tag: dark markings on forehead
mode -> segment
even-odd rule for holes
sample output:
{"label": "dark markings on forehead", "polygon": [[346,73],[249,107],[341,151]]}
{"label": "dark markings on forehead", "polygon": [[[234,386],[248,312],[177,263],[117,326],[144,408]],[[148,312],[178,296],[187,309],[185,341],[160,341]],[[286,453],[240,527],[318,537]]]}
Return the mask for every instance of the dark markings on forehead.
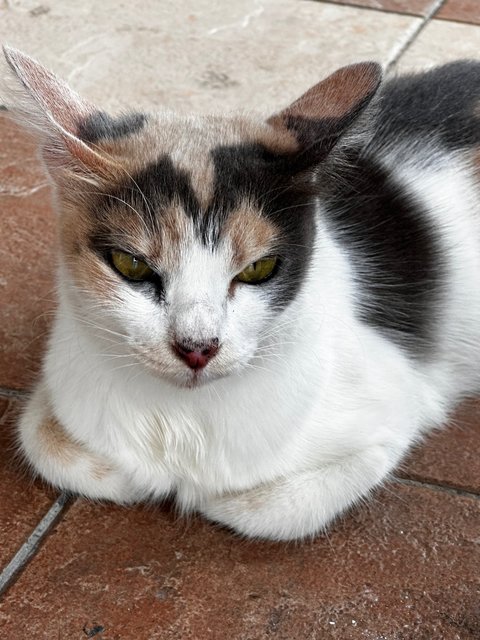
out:
{"label": "dark markings on forehead", "polygon": [[132,180],[102,199],[101,206],[96,208],[96,215],[102,218],[102,211],[107,217],[119,207],[119,200],[123,200],[139,212],[153,234],[158,233],[162,225],[162,214],[170,205],[178,202],[186,215],[191,218],[199,236],[206,246],[214,247],[218,242],[230,214],[237,210],[243,203],[248,202],[274,223],[280,232],[276,243],[275,252],[280,256],[282,267],[275,278],[261,287],[274,305],[280,308],[285,306],[296,296],[308,266],[315,236],[314,214],[311,194],[307,188],[294,178],[294,156],[274,154],[260,144],[217,146],[210,153],[214,168],[213,196],[207,207],[202,207],[192,186],[188,172],[175,167],[170,157],[164,156],[135,175]]}
{"label": "dark markings on forehead", "polygon": [[105,139],[116,139],[134,134],[142,129],[147,119],[144,114],[136,112],[124,115],[114,118],[102,111],[98,111],[89,116],[79,124],[77,134],[84,142],[95,143]]}
{"label": "dark markings on forehead", "polygon": [[271,220],[280,233],[276,245],[276,252],[281,261],[281,267],[275,277],[270,282],[269,289],[265,288],[272,304],[279,308],[283,308],[294,299],[299,291],[309,266],[315,238],[314,202],[310,184],[295,178],[303,164],[303,159],[292,155],[275,155],[260,145],[220,146],[212,151],[215,170],[214,201],[204,214],[204,229],[215,235],[221,232],[221,228],[230,211],[234,210],[246,199],[255,204],[265,217]]}
{"label": "dark markings on forehead", "polygon": [[162,211],[167,207],[178,202],[187,216],[192,219],[203,242],[213,245],[218,241],[224,224],[230,213],[247,200],[255,205],[265,213],[272,213],[279,208],[280,200],[283,209],[288,201],[298,190],[292,178],[292,172],[288,164],[288,157],[273,155],[260,145],[248,145],[220,146],[213,149],[210,153],[214,168],[213,189],[211,201],[206,207],[202,207],[193,187],[189,172],[175,166],[169,156],[163,156],[139,172],[104,199],[110,207],[118,206],[118,201],[122,200],[135,207],[154,231],[162,221]]}
{"label": "dark markings on forehead", "polygon": [[214,184],[212,201],[202,216],[202,229],[204,241],[209,237],[216,238],[221,233],[221,229],[229,213],[246,200],[250,202],[265,214],[276,207],[279,194],[289,190],[291,179],[291,173],[286,170],[286,160],[287,156],[275,155],[259,144],[219,146],[210,151],[214,167]]}

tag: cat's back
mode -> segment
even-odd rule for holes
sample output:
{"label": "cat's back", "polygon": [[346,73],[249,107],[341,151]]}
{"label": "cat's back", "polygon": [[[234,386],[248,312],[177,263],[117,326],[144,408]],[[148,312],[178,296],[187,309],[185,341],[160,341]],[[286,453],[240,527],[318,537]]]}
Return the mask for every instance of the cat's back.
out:
{"label": "cat's back", "polygon": [[349,258],[355,277],[355,302],[359,318],[397,344],[417,362],[432,365],[432,374],[452,389],[454,379],[460,388],[479,388],[478,373],[473,374],[480,352],[480,289],[480,116],[480,62],[460,61],[421,73],[395,77],[387,81],[371,111],[370,130],[363,142],[356,142],[339,151],[327,174],[319,180],[325,221]]}
{"label": "cat's back", "polygon": [[468,60],[459,60],[424,72],[407,74],[389,79],[382,87],[377,105],[376,132],[373,142],[374,146],[402,143],[413,145],[417,151],[421,151],[422,143],[429,146],[440,146],[446,151],[480,148],[480,61]]}

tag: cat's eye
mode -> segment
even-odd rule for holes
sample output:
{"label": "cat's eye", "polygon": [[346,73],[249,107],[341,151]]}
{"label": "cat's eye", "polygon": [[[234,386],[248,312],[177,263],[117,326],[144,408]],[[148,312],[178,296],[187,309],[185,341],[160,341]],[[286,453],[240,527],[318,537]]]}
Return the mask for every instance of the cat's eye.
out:
{"label": "cat's eye", "polygon": [[273,275],[278,262],[278,258],[274,256],[272,257],[267,257],[252,263],[246,267],[243,271],[238,274],[235,279],[238,281],[250,284],[255,284],[263,282]]}
{"label": "cat's eye", "polygon": [[139,281],[145,280],[152,276],[154,272],[146,263],[133,255],[119,250],[113,250],[111,253],[111,258],[113,265],[118,272],[130,280]]}

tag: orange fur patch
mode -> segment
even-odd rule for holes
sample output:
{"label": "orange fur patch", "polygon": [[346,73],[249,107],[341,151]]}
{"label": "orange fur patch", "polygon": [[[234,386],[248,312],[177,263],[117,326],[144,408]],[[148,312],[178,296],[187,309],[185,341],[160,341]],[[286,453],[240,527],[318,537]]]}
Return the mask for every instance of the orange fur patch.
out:
{"label": "orange fur patch", "polygon": [[81,446],[73,441],[69,437],[55,418],[49,418],[40,424],[38,431],[38,436],[45,451],[49,457],[55,458],[65,464],[72,464],[76,459],[82,455],[83,451]]}
{"label": "orange fur patch", "polygon": [[240,270],[251,262],[267,254],[271,250],[278,235],[278,231],[272,222],[262,216],[257,209],[247,202],[246,202],[229,216],[224,231],[224,236],[230,240],[233,254],[232,259],[233,264],[236,269]]}
{"label": "orange fur patch", "polygon": [[52,458],[65,465],[71,465],[80,459],[86,460],[89,464],[91,468],[91,474],[94,479],[100,480],[112,471],[112,467],[99,457],[89,452],[80,444],[71,439],[67,433],[55,418],[50,417],[40,424],[38,431],[38,437],[47,455]]}

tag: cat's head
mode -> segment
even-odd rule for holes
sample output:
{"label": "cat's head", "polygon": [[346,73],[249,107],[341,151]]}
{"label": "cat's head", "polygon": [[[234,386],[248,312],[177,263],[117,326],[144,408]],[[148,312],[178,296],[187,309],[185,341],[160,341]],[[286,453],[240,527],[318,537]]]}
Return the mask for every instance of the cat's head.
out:
{"label": "cat's head", "polygon": [[112,343],[112,356],[120,349],[159,376],[181,386],[191,386],[242,370],[257,352],[265,336],[271,334],[282,311],[294,301],[308,273],[315,239],[314,175],[316,167],[322,163],[375,94],[382,76],[378,64],[364,63],[343,68],[308,91],[289,107],[266,120],[241,117],[184,117],[166,113],[153,114],[133,113],[113,118],[88,103],[36,62],[14,49],[5,49],[6,58],[23,86],[21,92],[11,94],[8,109],[35,132],[41,146],[42,156],[56,189],[60,243],[60,285],[78,321],[79,330],[86,329]]}

